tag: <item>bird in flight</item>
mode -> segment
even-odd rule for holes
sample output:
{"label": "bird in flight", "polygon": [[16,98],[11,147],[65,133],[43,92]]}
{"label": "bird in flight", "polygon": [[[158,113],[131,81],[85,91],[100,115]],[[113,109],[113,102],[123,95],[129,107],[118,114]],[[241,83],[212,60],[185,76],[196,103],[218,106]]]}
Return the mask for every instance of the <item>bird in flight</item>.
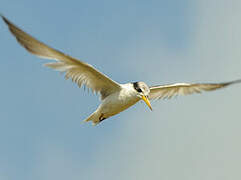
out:
{"label": "bird in flight", "polygon": [[84,122],[92,121],[93,125],[95,125],[108,118],[121,112],[130,107],[142,99],[152,111],[152,108],[149,100],[170,98],[179,95],[186,95],[196,93],[200,93],[203,91],[210,91],[222,88],[236,83],[240,83],[241,80],[239,80],[221,83],[196,83],[192,84],[186,83],[180,83],[164,85],[148,86],[143,82],[137,82],[124,84],[120,84],[116,82],[100,72],[91,65],[63,53],[39,41],[19,28],[2,15],[0,16],[7,25],[10,31],[15,37],[18,42],[29,52],[42,58],[55,60],[54,62],[45,64],[48,67],[61,72],[65,72],[66,79],[72,79],[73,82],[77,83],[80,88],[83,84],[96,93],[99,93],[101,98],[101,103],[97,109],[89,117],[84,120]]}

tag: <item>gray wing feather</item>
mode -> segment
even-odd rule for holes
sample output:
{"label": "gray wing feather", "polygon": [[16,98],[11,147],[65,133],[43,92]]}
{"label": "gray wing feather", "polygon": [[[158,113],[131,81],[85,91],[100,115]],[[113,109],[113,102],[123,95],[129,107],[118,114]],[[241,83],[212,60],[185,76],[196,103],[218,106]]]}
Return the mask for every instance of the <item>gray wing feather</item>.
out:
{"label": "gray wing feather", "polygon": [[169,99],[175,96],[180,95],[187,95],[195,93],[200,93],[203,91],[211,91],[229,86],[229,85],[237,83],[241,83],[241,80],[235,80],[237,81],[233,81],[221,83],[200,83],[192,84],[184,83],[180,83],[165,85],[154,86],[150,87],[150,91],[149,98],[150,100],[159,99],[163,99],[167,98]]}
{"label": "gray wing feather", "polygon": [[44,64],[46,66],[56,70],[67,73],[65,75],[66,79],[71,78],[73,82],[77,83],[80,86],[85,85],[90,88],[95,92],[99,92],[101,94],[101,98],[103,99],[112,93],[120,89],[120,85],[103,74],[90,65],[86,63],[80,61],[57,50],[50,47],[31,36],[16,26],[3,16],[1,16],[6,24],[7,24],[10,31],[15,37],[20,44],[28,51],[33,54],[40,57],[50,59],[56,60],[56,62]]}

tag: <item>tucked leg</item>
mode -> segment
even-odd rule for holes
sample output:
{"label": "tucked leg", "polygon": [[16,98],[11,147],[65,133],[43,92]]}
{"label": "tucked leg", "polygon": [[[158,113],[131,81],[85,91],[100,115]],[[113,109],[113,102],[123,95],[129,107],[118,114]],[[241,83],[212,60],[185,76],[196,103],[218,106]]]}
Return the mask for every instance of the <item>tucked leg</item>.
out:
{"label": "tucked leg", "polygon": [[99,118],[99,122],[101,122],[106,119],[104,116],[103,112]]}

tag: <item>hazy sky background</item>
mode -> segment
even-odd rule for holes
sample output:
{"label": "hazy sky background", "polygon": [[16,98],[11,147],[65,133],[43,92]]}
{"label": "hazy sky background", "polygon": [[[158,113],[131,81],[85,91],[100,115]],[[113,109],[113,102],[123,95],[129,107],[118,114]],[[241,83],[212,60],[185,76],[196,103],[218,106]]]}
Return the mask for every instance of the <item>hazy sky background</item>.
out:
{"label": "hazy sky background", "polygon": [[[241,84],[219,91],[177,98],[170,100],[152,102],[153,112],[143,103],[139,103],[126,111],[105,121],[94,128],[91,124],[80,124],[80,122],[96,109],[99,103],[98,97],[79,88],[70,81],[65,81],[62,75],[41,66],[46,61],[29,54],[15,41],[4,23],[0,20],[0,83],[0,180],[41,180],[66,179],[77,180],[84,179],[93,180],[97,179],[114,180],[132,179],[199,180],[214,180],[241,179],[240,169],[241,165],[241,130],[241,116],[240,112],[241,100]],[[177,82],[220,82],[241,78],[241,1],[237,0],[187,0],[131,1],[127,0],[117,1],[106,0],[98,1],[63,1],[1,0],[0,10],[6,17],[29,33],[51,46],[93,65],[118,82],[125,83],[131,81],[144,81],[149,85]]]}

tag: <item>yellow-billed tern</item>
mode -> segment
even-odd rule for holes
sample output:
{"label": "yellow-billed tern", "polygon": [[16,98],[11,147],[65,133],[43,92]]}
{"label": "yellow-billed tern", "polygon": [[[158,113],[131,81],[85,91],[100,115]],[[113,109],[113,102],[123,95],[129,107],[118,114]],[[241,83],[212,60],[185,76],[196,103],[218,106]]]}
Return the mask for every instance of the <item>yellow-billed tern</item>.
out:
{"label": "yellow-billed tern", "polygon": [[105,119],[117,114],[128,108],[142,99],[152,111],[152,108],[149,100],[158,99],[170,98],[177,95],[185,95],[195,93],[201,93],[201,91],[210,91],[225,87],[232,84],[241,82],[240,80],[222,83],[195,83],[197,84],[180,83],[165,85],[153,86],[149,87],[143,82],[138,82],[123,84],[119,84],[100,72],[89,64],[85,63],[50,47],[31,36],[16,26],[3,16],[1,15],[2,18],[7,25],[12,34],[13,34],[19,43],[29,52],[42,58],[52,59],[57,61],[45,64],[45,66],[52,68],[61,72],[65,72],[66,79],[71,78],[73,82],[77,83],[79,87],[86,85],[87,87],[100,94],[102,103],[99,106],[96,111],[91,114],[88,118],[83,121],[92,121],[94,125],[98,124]]}

